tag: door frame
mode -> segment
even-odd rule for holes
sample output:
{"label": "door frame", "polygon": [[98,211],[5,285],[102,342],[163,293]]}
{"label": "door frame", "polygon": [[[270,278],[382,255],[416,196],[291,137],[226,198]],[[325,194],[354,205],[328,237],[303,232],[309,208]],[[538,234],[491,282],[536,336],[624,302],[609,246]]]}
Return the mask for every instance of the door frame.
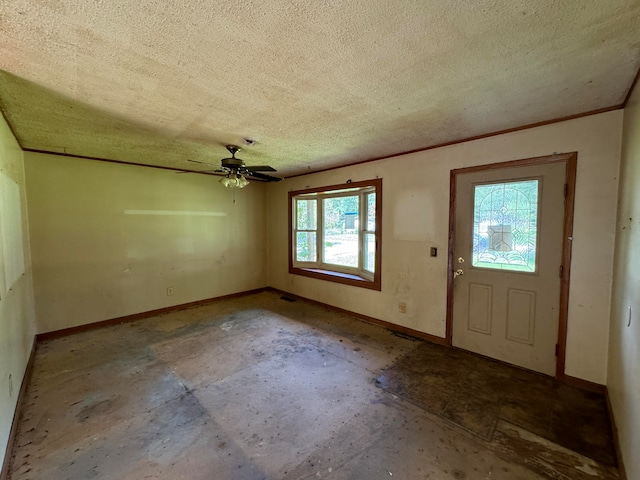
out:
{"label": "door frame", "polygon": [[456,193],[456,185],[457,175],[476,172],[523,166],[540,165],[549,163],[566,162],[565,195],[561,264],[562,272],[560,288],[558,331],[556,353],[556,373],[555,378],[561,381],[565,381],[566,342],[568,319],[568,308],[572,246],[577,157],[577,152],[564,153],[495,163],[450,170],[449,230],[448,247],[447,292],[446,329],[446,343],[451,346],[453,341],[453,287],[455,263],[454,264]]}

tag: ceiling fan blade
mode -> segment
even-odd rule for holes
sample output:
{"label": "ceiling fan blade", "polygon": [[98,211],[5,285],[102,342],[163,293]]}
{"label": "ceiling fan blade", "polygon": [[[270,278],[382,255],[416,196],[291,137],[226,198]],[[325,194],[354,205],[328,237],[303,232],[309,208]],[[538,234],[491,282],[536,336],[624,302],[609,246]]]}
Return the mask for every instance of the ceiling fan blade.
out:
{"label": "ceiling fan blade", "polygon": [[216,165],[211,163],[199,161],[197,160],[187,159],[189,162],[201,164],[205,165],[216,166]]}
{"label": "ceiling fan blade", "polygon": [[282,180],[282,178],[264,174],[258,172],[254,172],[250,171],[246,173],[246,175],[251,177],[257,179],[269,182],[277,182]]}
{"label": "ceiling fan blade", "polygon": [[182,171],[177,171],[173,173],[179,174],[192,173],[224,173],[224,171],[222,170],[180,170]]}
{"label": "ceiling fan blade", "polygon": [[245,166],[246,170],[254,172],[257,171],[265,171],[276,172],[277,170],[270,166],[262,165],[264,166]]}

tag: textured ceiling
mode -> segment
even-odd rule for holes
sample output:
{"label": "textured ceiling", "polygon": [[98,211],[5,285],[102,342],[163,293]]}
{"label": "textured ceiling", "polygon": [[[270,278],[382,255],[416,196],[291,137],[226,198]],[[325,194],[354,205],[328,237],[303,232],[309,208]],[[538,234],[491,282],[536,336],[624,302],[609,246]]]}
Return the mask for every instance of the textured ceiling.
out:
{"label": "textured ceiling", "polygon": [[188,158],[216,163],[227,153],[222,146],[248,138],[258,140],[254,146],[244,148],[240,156],[250,164],[271,164],[284,176],[370,159],[622,104],[640,64],[640,0],[527,0],[459,1],[445,0],[335,1],[159,0],[105,0],[86,2],[67,0],[14,0],[0,2],[0,101],[4,112],[23,147],[192,170]]}

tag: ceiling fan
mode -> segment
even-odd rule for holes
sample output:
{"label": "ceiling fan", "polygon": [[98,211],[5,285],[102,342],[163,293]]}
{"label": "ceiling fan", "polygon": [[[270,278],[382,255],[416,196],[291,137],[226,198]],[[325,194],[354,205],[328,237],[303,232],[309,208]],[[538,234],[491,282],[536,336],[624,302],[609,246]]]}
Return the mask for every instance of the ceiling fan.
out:
{"label": "ceiling fan", "polygon": [[[268,182],[277,182],[282,180],[282,178],[260,173],[266,171],[273,172],[277,171],[273,167],[264,165],[260,166],[247,166],[243,160],[234,156],[241,149],[233,144],[225,146],[232,156],[221,160],[221,168],[214,170],[204,170],[199,172],[205,172],[224,173],[225,175],[220,181],[225,187],[232,188],[243,188],[250,183],[245,177]],[[205,165],[214,165],[210,163],[194,160],[188,160],[188,161]]]}

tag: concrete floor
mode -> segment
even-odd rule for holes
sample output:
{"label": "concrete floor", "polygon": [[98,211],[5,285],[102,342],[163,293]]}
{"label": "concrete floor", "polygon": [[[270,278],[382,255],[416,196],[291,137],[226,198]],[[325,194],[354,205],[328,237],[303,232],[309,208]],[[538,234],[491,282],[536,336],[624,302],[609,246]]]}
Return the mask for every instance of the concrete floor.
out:
{"label": "concrete floor", "polygon": [[[470,354],[395,335],[386,330],[305,302],[289,302],[267,292],[39,343],[14,452],[10,479],[292,479],[321,478],[344,479],[578,479],[619,478],[611,459],[611,445],[598,445],[610,437],[593,429],[575,428],[575,436],[596,435],[596,443],[550,433],[558,430],[544,408],[550,408],[561,416],[568,397],[572,422],[597,416],[596,428],[607,431],[597,397],[558,386],[544,376],[534,383],[525,373]],[[517,398],[544,398],[552,404],[526,403]],[[505,384],[520,381],[512,396],[503,392]]]}

